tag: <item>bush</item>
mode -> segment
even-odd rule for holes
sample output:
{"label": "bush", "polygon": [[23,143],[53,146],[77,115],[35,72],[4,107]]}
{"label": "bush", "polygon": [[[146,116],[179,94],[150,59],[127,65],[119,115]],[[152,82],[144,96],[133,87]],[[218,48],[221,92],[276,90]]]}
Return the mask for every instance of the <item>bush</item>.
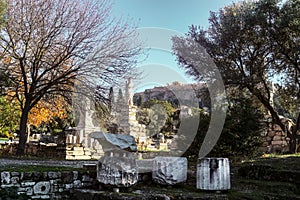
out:
{"label": "bush", "polygon": [[[217,143],[211,152],[206,156],[215,157],[228,157],[233,160],[248,159],[259,156],[260,154],[259,148],[262,142],[262,135],[261,137],[263,115],[252,103],[251,99],[240,98],[238,99],[231,99],[232,104],[229,108],[227,114],[223,130],[219,139]],[[184,156],[191,158],[197,159],[199,151],[208,128],[210,117],[200,112],[200,121],[197,134],[193,142],[185,153]]]}

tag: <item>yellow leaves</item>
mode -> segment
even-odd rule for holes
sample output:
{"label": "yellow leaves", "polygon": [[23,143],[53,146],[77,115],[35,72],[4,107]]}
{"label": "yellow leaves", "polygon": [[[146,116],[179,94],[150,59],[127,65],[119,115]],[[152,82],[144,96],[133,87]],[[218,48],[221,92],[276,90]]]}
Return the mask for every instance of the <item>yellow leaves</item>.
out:
{"label": "yellow leaves", "polygon": [[4,57],[2,63],[5,65],[7,65],[11,63],[11,57],[10,56],[6,56],[5,59]]}
{"label": "yellow leaves", "polygon": [[33,108],[32,109],[29,114],[28,123],[37,127],[43,123],[48,123],[46,122],[52,123],[54,119],[55,118],[66,119],[67,117],[67,103],[60,97],[59,97],[47,102],[42,100]]}

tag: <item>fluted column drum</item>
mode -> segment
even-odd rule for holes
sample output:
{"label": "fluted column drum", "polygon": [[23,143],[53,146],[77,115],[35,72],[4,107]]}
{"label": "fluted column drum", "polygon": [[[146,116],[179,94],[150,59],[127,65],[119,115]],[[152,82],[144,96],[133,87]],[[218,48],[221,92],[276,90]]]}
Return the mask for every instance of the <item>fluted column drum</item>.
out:
{"label": "fluted column drum", "polygon": [[201,158],[203,159],[198,159],[197,168],[197,189],[208,190],[229,190],[231,186],[230,181],[230,168],[229,159],[227,158]]}

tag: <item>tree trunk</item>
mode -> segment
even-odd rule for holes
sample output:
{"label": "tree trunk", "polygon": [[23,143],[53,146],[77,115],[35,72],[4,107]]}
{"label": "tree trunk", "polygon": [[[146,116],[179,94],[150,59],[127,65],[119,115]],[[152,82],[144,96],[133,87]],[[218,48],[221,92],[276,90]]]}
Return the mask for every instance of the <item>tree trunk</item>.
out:
{"label": "tree trunk", "polygon": [[27,123],[29,112],[30,111],[29,106],[26,106],[25,104],[24,110],[23,108],[20,122],[20,127],[19,132],[20,130],[19,137],[19,143],[17,151],[16,155],[17,154],[19,156],[24,155],[25,151],[25,147],[27,139]]}
{"label": "tree trunk", "polygon": [[300,136],[296,134],[298,132],[296,131],[300,129],[300,112],[298,116],[298,117],[294,130],[289,130],[285,125],[280,118],[278,113],[270,103],[270,101],[265,98],[261,93],[256,92],[252,89],[249,87],[248,86],[249,91],[256,96],[265,107],[270,113],[271,114],[273,123],[279,125],[282,130],[282,131],[286,133],[286,136],[290,138],[289,149],[290,153],[292,153],[292,154],[297,152],[298,144],[298,138],[300,138]]}
{"label": "tree trunk", "polygon": [[293,154],[297,152],[297,139],[293,138],[290,138],[290,142],[289,149],[290,153]]}

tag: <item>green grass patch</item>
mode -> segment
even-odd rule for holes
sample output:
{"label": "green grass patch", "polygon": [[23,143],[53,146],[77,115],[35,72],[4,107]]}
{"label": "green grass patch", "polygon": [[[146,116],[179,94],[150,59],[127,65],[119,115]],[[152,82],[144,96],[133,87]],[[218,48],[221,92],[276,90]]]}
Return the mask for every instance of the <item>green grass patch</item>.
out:
{"label": "green grass patch", "polygon": [[297,154],[265,154],[261,157],[264,158],[280,158],[295,157],[300,157],[300,153],[295,153]]}
{"label": "green grass patch", "polygon": [[273,181],[251,180],[234,180],[233,184],[234,186],[232,190],[228,193],[228,198],[231,199],[249,199],[253,200],[270,199],[294,199],[298,197],[300,193],[299,189],[296,184],[290,183]]}
{"label": "green grass patch", "polygon": [[300,170],[300,156],[293,154],[293,157],[292,155],[281,157],[264,157],[256,160],[243,163],[242,165],[247,164],[252,164],[261,165],[270,166],[275,169],[280,170]]}

